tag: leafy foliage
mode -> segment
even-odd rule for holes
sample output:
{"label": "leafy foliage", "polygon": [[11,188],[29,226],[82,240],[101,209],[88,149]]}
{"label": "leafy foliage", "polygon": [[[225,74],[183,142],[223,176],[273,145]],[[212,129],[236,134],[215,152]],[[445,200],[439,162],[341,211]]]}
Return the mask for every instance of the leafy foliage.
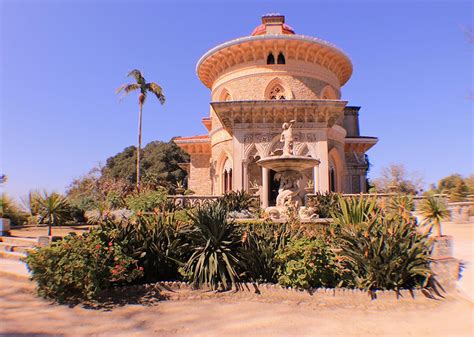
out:
{"label": "leafy foliage", "polygon": [[217,202],[212,204],[207,204],[197,208],[191,216],[193,227],[187,234],[192,254],[185,266],[184,270],[187,275],[189,275],[194,286],[198,288],[203,286],[207,286],[215,290],[219,289],[224,290],[228,289],[233,286],[239,287],[240,276],[238,271],[242,261],[239,251],[241,244],[242,238],[237,226],[232,222],[227,222],[227,207],[221,202]]}
{"label": "leafy foliage", "polygon": [[138,267],[135,260],[124,253],[121,246],[112,241],[102,239],[96,230],[79,236],[72,233],[60,241],[54,242],[48,247],[39,248],[27,256],[25,260],[32,274],[32,279],[37,282],[37,289],[40,296],[62,302],[86,300],[92,300],[96,298],[100,291],[115,283],[127,283],[142,276],[142,268]]}
{"label": "leafy foliage", "polygon": [[[172,141],[166,143],[158,141],[154,141],[146,145],[141,152],[142,158],[141,166],[142,174],[142,186],[146,188],[155,189],[161,186],[173,191],[177,183],[183,181],[187,174],[178,164],[189,161],[189,156]],[[136,183],[136,147],[131,146],[116,155],[107,159],[106,164],[102,171],[102,176],[114,179],[122,179],[132,186]]]}
{"label": "leafy foliage", "polygon": [[344,227],[361,224],[372,221],[376,219],[379,211],[377,207],[375,198],[368,198],[361,196],[359,197],[352,197],[348,198],[342,197],[339,198],[339,204],[340,212],[333,212],[332,215],[334,221],[338,226]]}
{"label": "leafy foliage", "polygon": [[278,264],[277,273],[278,282],[283,286],[305,289],[320,287],[335,287],[338,283],[339,279],[337,267],[335,263],[335,257],[330,248],[323,240],[314,238],[303,237],[299,238],[293,238],[284,248],[277,251],[275,259]]}
{"label": "leafy foliage", "polygon": [[0,196],[0,218],[5,218],[10,219],[11,222],[16,225],[20,225],[24,224],[27,220],[27,213],[23,211],[17,203],[13,199],[9,198],[6,194],[2,193]]}
{"label": "leafy foliage", "polygon": [[308,200],[307,206],[314,209],[314,212],[319,215],[320,218],[328,218],[331,216],[331,212],[335,212],[337,213],[340,209],[339,202],[339,198],[337,193],[329,192],[322,193],[318,192]]}
{"label": "leafy foliage", "polygon": [[238,212],[248,210],[253,207],[252,195],[247,192],[242,190],[243,191],[230,191],[223,195],[222,200],[223,205],[227,210],[229,212],[235,211]]}
{"label": "leafy foliage", "polygon": [[172,214],[163,214],[158,212],[150,215],[138,212],[129,219],[127,218],[108,217],[102,222],[98,229],[99,233],[104,239],[109,238],[121,246],[126,254],[137,260],[138,265],[144,268],[144,276],[147,281],[169,280],[179,278],[178,268],[180,264],[179,260],[181,252],[185,255],[187,253],[182,250],[188,245],[181,239],[181,232]]}
{"label": "leafy foliage", "polygon": [[160,188],[157,190],[143,190],[130,195],[126,197],[125,202],[127,209],[134,211],[151,212],[162,207],[167,199],[167,192],[164,188]]}
{"label": "leafy foliage", "polygon": [[451,202],[458,202],[463,200],[466,195],[469,191],[469,187],[466,181],[469,182],[468,178],[466,180],[459,174],[453,174],[449,176],[442,179],[438,182],[437,191],[439,193],[444,193],[448,194]]}
{"label": "leafy foliage", "polygon": [[430,247],[426,235],[418,233],[413,223],[401,219],[395,220],[379,217],[374,221],[370,221],[362,224],[343,227],[340,241],[342,250],[340,254],[346,263],[353,276],[354,286],[371,291],[380,289],[397,290],[404,288],[412,288],[416,286],[426,286],[431,278],[431,272],[429,268],[430,254]]}
{"label": "leafy foliage", "polygon": [[44,192],[42,193],[34,194],[32,202],[35,206],[33,207],[37,208],[38,214],[40,217],[39,223],[48,223],[48,235],[51,235],[51,227],[56,225],[60,225],[71,219],[71,210],[67,198],[55,192],[50,193]]}
{"label": "leafy foliage", "polygon": [[442,199],[434,196],[429,196],[422,200],[417,210],[418,214],[422,219],[420,224],[429,226],[429,231],[436,230],[437,236],[442,236],[441,221],[449,216],[449,212],[446,207]]}

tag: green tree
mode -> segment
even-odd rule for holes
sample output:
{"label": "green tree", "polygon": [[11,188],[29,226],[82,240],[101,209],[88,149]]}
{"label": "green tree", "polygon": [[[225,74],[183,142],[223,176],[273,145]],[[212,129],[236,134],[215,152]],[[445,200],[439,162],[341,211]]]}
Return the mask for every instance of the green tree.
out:
{"label": "green tree", "polygon": [[438,193],[445,193],[449,195],[449,199],[454,202],[462,200],[468,191],[468,187],[462,176],[459,174],[453,174],[440,180],[438,183],[437,189]]}
{"label": "green tree", "polygon": [[133,91],[140,90],[140,93],[138,97],[139,108],[138,123],[138,149],[136,159],[136,185],[138,192],[140,189],[140,157],[142,138],[142,110],[148,93],[151,93],[155,95],[161,104],[164,104],[165,100],[162,89],[159,85],[154,82],[147,83],[145,79],[140,71],[134,68],[127,76],[133,77],[136,81],[136,83],[124,84],[117,89],[116,92],[117,94],[124,91],[123,97]]}
{"label": "green tree", "polygon": [[[168,142],[155,141],[146,145],[142,152],[143,156],[142,161],[142,185],[147,188],[156,189],[160,186],[171,189],[175,186],[177,182],[182,182],[186,176],[186,172],[178,164],[189,161],[189,156],[172,141]],[[136,167],[134,163],[136,152],[136,148],[131,146],[114,156],[107,159],[106,164],[102,171],[102,179],[106,178],[113,179],[122,179],[131,184],[136,183]]]}

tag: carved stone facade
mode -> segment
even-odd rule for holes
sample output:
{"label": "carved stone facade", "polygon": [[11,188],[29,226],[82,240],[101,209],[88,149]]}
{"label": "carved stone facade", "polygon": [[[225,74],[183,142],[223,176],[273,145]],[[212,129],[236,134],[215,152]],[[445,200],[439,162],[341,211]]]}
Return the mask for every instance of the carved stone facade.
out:
{"label": "carved stone facade", "polygon": [[310,179],[315,183],[312,192],[333,190],[337,192],[354,193],[365,192],[368,163],[365,152],[377,142],[377,137],[360,137],[358,119],[359,107],[348,107],[347,101],[341,100],[341,88],[352,75],[352,62],[338,47],[319,39],[297,34],[284,23],[284,16],[270,15],[262,17],[262,25],[256,28],[251,36],[229,41],[210,50],[198,61],[197,72],[202,82],[211,89],[210,114],[202,121],[208,131],[207,135],[175,138],[175,142],[191,155],[188,186],[198,194],[219,195],[229,190],[257,191],[263,206],[276,204],[274,172],[260,167],[255,163],[260,159],[283,153],[283,144],[280,140],[281,124],[294,119],[293,132],[294,139],[293,150],[295,155],[313,157],[320,161],[319,166],[301,172],[304,178],[300,183],[305,185]]}

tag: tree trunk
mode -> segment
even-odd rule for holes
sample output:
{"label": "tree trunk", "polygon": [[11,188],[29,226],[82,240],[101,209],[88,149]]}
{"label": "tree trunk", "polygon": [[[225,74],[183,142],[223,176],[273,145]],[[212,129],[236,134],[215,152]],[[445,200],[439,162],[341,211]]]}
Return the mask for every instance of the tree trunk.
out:
{"label": "tree trunk", "polygon": [[138,132],[138,142],[137,157],[136,170],[137,174],[136,179],[136,183],[137,191],[140,192],[140,157],[142,138],[142,107],[143,105],[140,100],[139,105],[139,111]]}
{"label": "tree trunk", "polygon": [[49,215],[48,228],[48,236],[51,236],[52,234],[52,219],[51,215]]}

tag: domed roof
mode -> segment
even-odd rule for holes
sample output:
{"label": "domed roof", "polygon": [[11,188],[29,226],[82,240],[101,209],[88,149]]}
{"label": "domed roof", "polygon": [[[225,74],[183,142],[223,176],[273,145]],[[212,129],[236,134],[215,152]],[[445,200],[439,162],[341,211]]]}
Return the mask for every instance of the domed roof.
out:
{"label": "domed roof", "polygon": [[[254,36],[268,34],[272,34],[276,33],[281,34],[294,35],[295,33],[292,27],[284,23],[286,18],[282,15],[277,13],[266,14],[266,15],[262,16],[262,24],[258,26],[252,31],[251,36]],[[270,27],[280,27],[277,31],[271,29]]]}

